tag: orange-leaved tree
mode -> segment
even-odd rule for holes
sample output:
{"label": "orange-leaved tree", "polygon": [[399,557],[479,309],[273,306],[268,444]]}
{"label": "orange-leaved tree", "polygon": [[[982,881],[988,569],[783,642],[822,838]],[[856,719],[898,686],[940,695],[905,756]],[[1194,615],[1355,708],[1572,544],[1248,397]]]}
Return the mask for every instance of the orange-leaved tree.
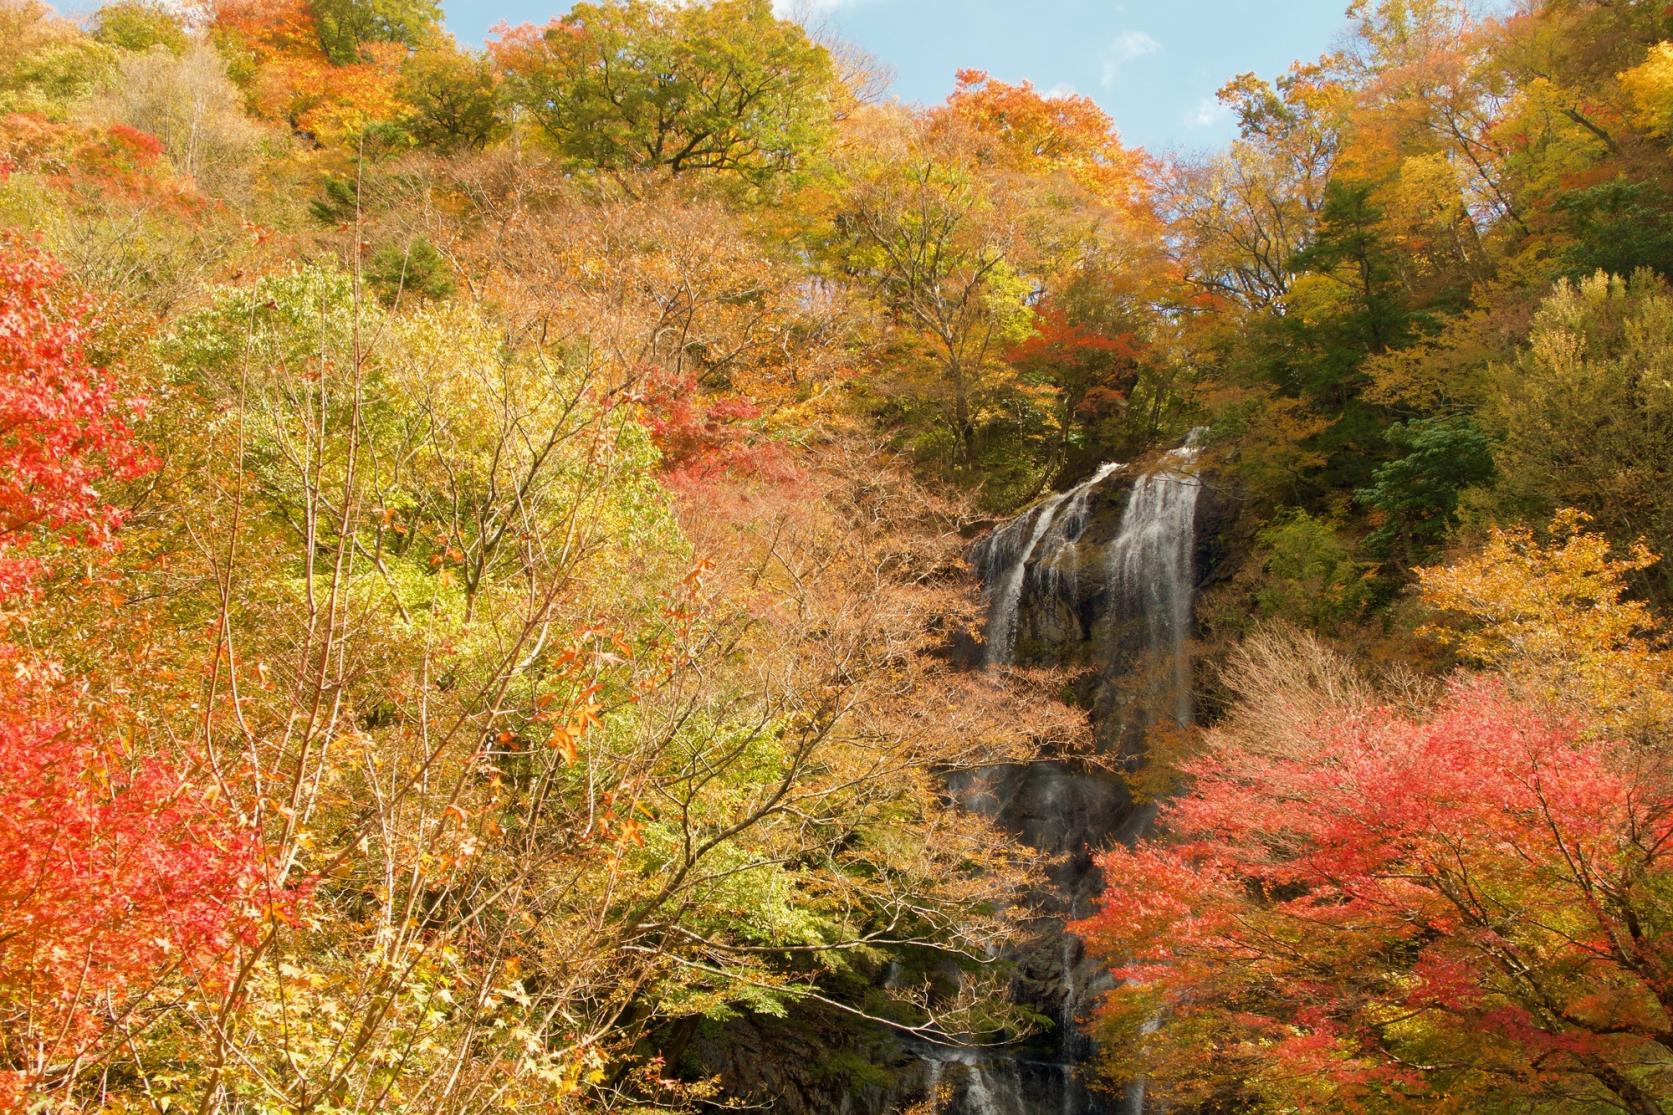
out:
{"label": "orange-leaved tree", "polygon": [[[368,124],[395,119],[403,109],[397,94],[402,62],[408,58],[410,48],[436,38],[434,5],[417,1],[383,6],[323,0],[215,0],[212,32],[228,53],[248,59],[243,76],[248,76],[251,104],[264,115],[284,121],[296,134],[327,145],[357,136]],[[393,13],[379,18],[375,10],[385,6]]]}

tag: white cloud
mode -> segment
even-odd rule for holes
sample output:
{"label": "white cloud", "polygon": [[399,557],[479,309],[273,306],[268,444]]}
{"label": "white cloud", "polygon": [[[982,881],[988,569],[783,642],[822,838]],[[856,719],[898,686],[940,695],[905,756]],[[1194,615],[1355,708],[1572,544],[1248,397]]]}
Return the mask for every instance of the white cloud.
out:
{"label": "white cloud", "polygon": [[1209,96],[1202,99],[1195,111],[1187,117],[1187,123],[1196,127],[1213,127],[1230,115],[1232,109],[1215,96]]}
{"label": "white cloud", "polygon": [[1103,58],[1101,81],[1104,86],[1113,85],[1120,77],[1124,68],[1135,60],[1160,53],[1163,49],[1161,43],[1147,33],[1135,29],[1118,34],[1106,50]]}
{"label": "white cloud", "polygon": [[1063,99],[1077,96],[1079,92],[1074,85],[1063,82],[1059,82],[1043,92],[1044,99]]}

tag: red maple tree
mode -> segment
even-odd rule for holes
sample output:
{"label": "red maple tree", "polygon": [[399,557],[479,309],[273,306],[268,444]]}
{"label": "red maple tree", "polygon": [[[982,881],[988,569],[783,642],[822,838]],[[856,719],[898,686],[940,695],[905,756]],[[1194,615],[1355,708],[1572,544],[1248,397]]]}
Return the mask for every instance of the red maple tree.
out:
{"label": "red maple tree", "polygon": [[153,467],[153,455],[135,439],[130,424],[143,408],[139,400],[122,398],[108,378],[89,365],[84,352],[83,305],[66,287],[61,268],[44,253],[15,238],[0,242],[0,365],[0,581],[0,599],[31,586],[42,568],[38,559],[24,552],[30,542],[53,531],[87,545],[108,546],[122,513],[102,496],[99,485],[133,479]]}
{"label": "red maple tree", "polygon": [[1195,788],[1161,811],[1167,837],[1103,855],[1107,888],[1098,913],[1075,926],[1126,981],[1107,999],[1100,1022],[1114,1059],[1186,1102],[1270,1102],[1294,1110],[1480,1110],[1513,1096],[1526,1105],[1575,1098],[1650,1115],[1673,1079],[1673,771],[1662,754],[1588,733],[1509,699],[1498,686],[1477,683],[1456,688],[1428,717],[1342,711],[1296,733],[1284,747],[1220,738],[1188,768]]}
{"label": "red maple tree", "polygon": [[[139,1029],[175,996],[158,993],[164,985],[185,991],[212,981],[236,944],[250,933],[261,908],[261,860],[256,836],[206,782],[167,756],[148,753],[124,732],[119,708],[101,707],[56,664],[0,637],[0,951],[0,1110],[10,1109],[60,1076],[106,1037]],[[138,408],[87,362],[78,318],[85,308],[67,293],[60,268],[41,251],[12,239],[0,248],[0,529],[0,600],[15,606],[40,587],[45,562],[29,551],[51,541],[109,548],[122,516],[99,488],[143,474],[154,461],[128,425]]]}

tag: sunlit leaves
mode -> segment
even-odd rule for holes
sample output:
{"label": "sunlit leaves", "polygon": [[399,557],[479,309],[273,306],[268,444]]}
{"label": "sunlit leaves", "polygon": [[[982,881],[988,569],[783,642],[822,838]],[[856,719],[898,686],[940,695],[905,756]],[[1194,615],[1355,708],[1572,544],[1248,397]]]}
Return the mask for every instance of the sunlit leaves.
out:
{"label": "sunlit leaves", "polygon": [[[149,1023],[183,996],[194,997],[230,972],[235,950],[249,941],[263,913],[277,908],[279,895],[265,890],[260,845],[229,799],[225,772],[187,771],[138,740],[119,709],[101,707],[53,662],[8,640],[0,646],[0,807],[7,819],[0,840],[0,1104],[10,1105],[58,1083],[74,1064]],[[82,353],[85,303],[68,293],[54,261],[14,239],[0,246],[0,279],[6,295],[0,322],[0,597],[12,609],[49,567],[29,551],[51,537],[109,549],[124,515],[103,489],[148,472],[156,463],[128,428],[138,411]]]}
{"label": "sunlit leaves", "polygon": [[1481,552],[1452,564],[1419,570],[1419,586],[1424,602],[1438,614],[1434,631],[1468,661],[1508,673],[1539,697],[1622,735],[1651,732],[1659,738],[1673,727],[1672,667],[1648,606],[1627,596],[1629,580],[1659,561],[1641,542],[1617,554],[1607,538],[1589,530],[1584,515],[1569,509],[1557,515],[1545,539],[1524,528],[1495,528]]}
{"label": "sunlit leaves", "polygon": [[1527,346],[1514,364],[1501,370],[1489,417],[1502,424],[1504,442],[1497,452],[1504,493],[1539,518],[1562,506],[1577,507],[1593,515],[1599,525],[1623,544],[1642,537],[1657,551],[1673,543],[1673,499],[1669,498],[1673,461],[1673,386],[1666,371],[1673,348],[1673,298],[1660,278],[1643,272],[1629,280],[1600,274],[1576,284],[1563,283],[1550,294],[1537,312]]}
{"label": "sunlit leaves", "polygon": [[0,836],[0,1019],[0,1102],[12,1084],[28,1093],[56,1082],[68,1064],[98,1052],[183,998],[210,996],[231,977],[239,948],[252,942],[265,913],[278,910],[280,896],[267,890],[259,844],[208,769],[188,773],[126,740],[121,719],[87,707],[87,690],[57,675],[54,667],[8,647],[0,649],[0,691],[6,712],[0,720],[0,808],[8,819]]}
{"label": "sunlit leaves", "polygon": [[4,293],[4,308],[0,310],[0,526],[0,597],[26,588],[39,566],[21,551],[31,540],[48,532],[60,532],[71,539],[102,546],[109,543],[122,513],[99,489],[139,475],[151,467],[151,456],[133,437],[129,425],[140,412],[140,402],[122,398],[109,378],[87,364],[81,316],[87,309],[65,286],[59,266],[38,250],[14,238],[0,242],[0,287]]}
{"label": "sunlit leaves", "polygon": [[[1151,1076],[1152,1086],[1185,1100],[1234,1099],[1263,1110],[1356,1108],[1395,1111],[1433,1102],[1483,1110],[1577,1094],[1647,1112],[1673,1066],[1667,1046],[1667,839],[1673,819],[1673,783],[1665,756],[1590,735],[1479,685],[1456,688],[1432,711],[1412,715],[1357,704],[1350,690],[1318,691],[1325,712],[1270,737],[1233,726],[1212,736],[1207,754],[1189,764],[1193,789],[1161,810],[1166,839],[1110,852],[1101,862],[1110,885],[1101,911],[1078,927],[1132,983],[1110,997],[1104,1031]],[[1307,688],[1306,676],[1268,683]]]}
{"label": "sunlit leaves", "polygon": [[579,5],[544,28],[509,28],[490,49],[512,95],[562,153],[582,165],[607,169],[662,169],[674,174],[695,171],[725,172],[759,183],[803,168],[831,122],[834,75],[828,55],[796,25],[775,17],[767,0],[721,0],[705,4],[666,6],[646,0]]}

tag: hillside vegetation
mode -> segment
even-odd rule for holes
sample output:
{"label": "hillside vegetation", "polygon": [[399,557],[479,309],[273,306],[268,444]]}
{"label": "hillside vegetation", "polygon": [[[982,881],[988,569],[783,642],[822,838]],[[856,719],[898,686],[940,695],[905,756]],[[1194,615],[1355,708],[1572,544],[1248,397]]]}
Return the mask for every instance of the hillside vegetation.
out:
{"label": "hillside vegetation", "polygon": [[[1009,999],[1003,947],[1024,931],[1039,857],[946,793],[952,773],[1090,748],[1093,732],[1064,671],[980,668],[981,607],[964,548],[985,526],[1118,460],[1144,463],[1198,429],[1203,476],[1227,505],[1225,574],[1197,600],[1201,729],[1154,739],[1134,792],[1165,796],[1154,837],[1105,853],[1106,901],[1075,928],[1120,977],[1091,1020],[1106,1088],[1140,1081],[1172,1111],[1673,1112],[1673,562],[1673,280],[1673,10],[1647,0],[1532,0],[1493,16],[1458,0],[1353,0],[1339,51],[1224,86],[1240,137],[1214,156],[1162,158],[1128,147],[1093,101],[961,70],[941,104],[900,104],[875,59],[774,15],[769,0],[597,0],[465,50],[444,33],[436,0],[119,0],[76,22],[33,0],[0,1],[0,1112],[694,1111],[750,1103],[761,1078],[787,1073],[838,1097],[888,1089],[888,1049],[915,1040],[986,1045],[1027,1035],[1043,1021]],[[715,1036],[749,1032],[783,1064],[743,1067],[714,1056]]]}

